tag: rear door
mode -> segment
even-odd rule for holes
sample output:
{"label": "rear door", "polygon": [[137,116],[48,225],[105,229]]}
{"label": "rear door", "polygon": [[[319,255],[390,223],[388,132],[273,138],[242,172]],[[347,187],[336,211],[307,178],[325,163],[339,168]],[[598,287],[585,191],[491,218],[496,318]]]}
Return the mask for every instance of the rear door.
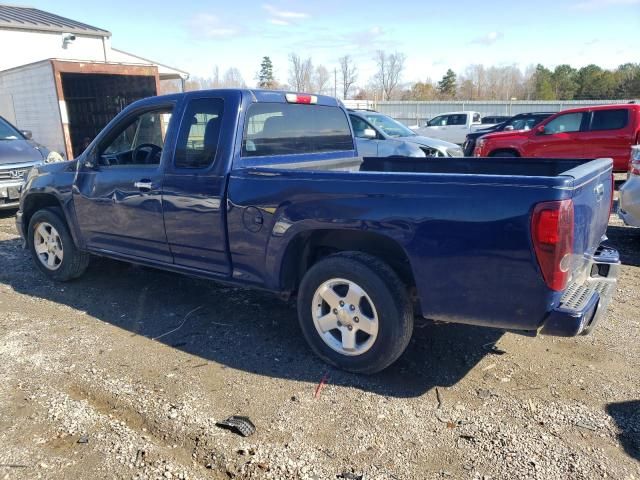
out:
{"label": "rear door", "polygon": [[468,114],[462,113],[458,114],[448,115],[446,130],[446,135],[441,138],[447,141],[458,144],[462,144],[466,138],[466,134],[470,131],[469,126]]}
{"label": "rear door", "polygon": [[587,129],[589,117],[589,112],[569,112],[569,113],[558,115],[545,124],[543,132],[532,132],[530,138],[525,147],[525,156],[554,158],[586,158],[586,154],[584,146],[584,142],[588,135]]}
{"label": "rear door", "polygon": [[591,112],[588,132],[585,137],[584,144],[586,157],[593,158],[613,158],[615,171],[627,171],[630,158],[630,149],[635,140],[632,129],[629,109],[625,108],[617,109],[598,109]]}
{"label": "rear door", "polygon": [[230,106],[240,104],[241,92],[233,91],[190,96],[183,110],[173,155],[165,169],[162,200],[167,241],[176,265],[227,276],[231,272],[226,237],[225,197],[227,160],[232,156],[232,140],[235,136],[236,120]]}

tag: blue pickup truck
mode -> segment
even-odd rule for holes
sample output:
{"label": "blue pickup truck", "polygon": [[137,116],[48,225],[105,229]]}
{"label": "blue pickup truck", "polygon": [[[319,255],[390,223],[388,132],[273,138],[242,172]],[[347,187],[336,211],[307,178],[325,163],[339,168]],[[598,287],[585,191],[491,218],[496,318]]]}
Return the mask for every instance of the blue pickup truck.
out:
{"label": "blue pickup truck", "polygon": [[384,369],[400,356],[410,341],[415,315],[446,322],[471,324],[535,334],[570,336],[588,332],[603,315],[615,288],[619,265],[618,252],[602,243],[608,222],[612,193],[612,161],[607,159],[592,160],[504,158],[359,158],[347,112],[333,97],[254,90],[213,90],[157,97],[136,102],[122,111],[75,161],[41,166],[29,172],[15,221],[39,269],[52,279],[63,282],[81,276],[93,254],[243,286],[269,290],[285,298],[296,296],[301,330],[313,350],[327,362],[352,372],[371,373]]}

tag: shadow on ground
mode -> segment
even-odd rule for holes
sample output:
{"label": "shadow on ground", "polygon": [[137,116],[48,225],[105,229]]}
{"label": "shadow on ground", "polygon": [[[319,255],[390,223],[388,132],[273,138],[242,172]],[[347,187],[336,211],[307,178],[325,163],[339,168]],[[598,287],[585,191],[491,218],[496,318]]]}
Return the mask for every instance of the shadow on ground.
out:
{"label": "shadow on ground", "polygon": [[[396,397],[412,397],[421,395],[436,386],[450,386],[461,380],[489,351],[489,347],[500,339],[503,331],[460,325],[439,325],[424,321],[417,322],[412,341],[407,351],[398,362],[380,374],[369,376],[354,375],[331,369],[312,354],[303,339],[298,327],[295,306],[292,302],[286,303],[267,293],[223,286],[216,283],[104,259],[94,259],[86,274],[74,283],[58,284],[49,281],[36,269],[27,251],[20,248],[20,242],[16,239],[0,242],[0,281],[22,294],[43,298],[81,310],[96,318],[150,339],[162,336],[159,340],[177,349],[226,366],[270,377],[292,379],[315,383],[329,370],[332,383]],[[179,326],[189,312],[193,312],[182,327],[172,333],[166,334]]]}
{"label": "shadow on ground", "polygon": [[618,438],[626,453],[633,458],[640,461],[640,400],[629,401],[609,404],[606,408],[608,413],[613,419],[621,431]]}

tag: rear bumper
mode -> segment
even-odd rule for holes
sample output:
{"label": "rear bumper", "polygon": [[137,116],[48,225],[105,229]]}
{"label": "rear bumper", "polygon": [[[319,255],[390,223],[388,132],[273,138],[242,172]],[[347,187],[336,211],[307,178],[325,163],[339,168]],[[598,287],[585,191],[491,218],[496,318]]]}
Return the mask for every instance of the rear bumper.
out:
{"label": "rear bumper", "polygon": [[591,261],[587,269],[589,273],[587,277],[569,285],[562,297],[559,304],[546,318],[540,330],[542,334],[558,336],[573,336],[581,334],[588,334],[605,315],[609,304],[615,293],[620,266],[619,255],[615,249],[601,245]]}

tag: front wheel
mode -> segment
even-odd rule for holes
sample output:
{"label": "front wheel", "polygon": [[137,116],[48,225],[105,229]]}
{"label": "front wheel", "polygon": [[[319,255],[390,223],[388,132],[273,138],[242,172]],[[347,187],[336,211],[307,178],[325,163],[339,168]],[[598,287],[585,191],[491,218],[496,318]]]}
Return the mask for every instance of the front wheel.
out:
{"label": "front wheel", "polygon": [[405,285],[388,265],[373,256],[355,252],[344,252],[326,258],[315,264],[305,275],[300,285],[298,297],[298,315],[301,328],[306,340],[317,355],[327,362],[347,371],[369,374],[378,372],[389,366],[404,352],[411,338],[413,327],[413,310]]}
{"label": "front wheel", "polygon": [[55,208],[45,208],[34,213],[30,220],[27,236],[28,245],[36,265],[39,269],[52,279],[58,281],[67,281],[78,277],[83,274],[89,264],[89,254],[79,251],[75,245],[59,209]]}

